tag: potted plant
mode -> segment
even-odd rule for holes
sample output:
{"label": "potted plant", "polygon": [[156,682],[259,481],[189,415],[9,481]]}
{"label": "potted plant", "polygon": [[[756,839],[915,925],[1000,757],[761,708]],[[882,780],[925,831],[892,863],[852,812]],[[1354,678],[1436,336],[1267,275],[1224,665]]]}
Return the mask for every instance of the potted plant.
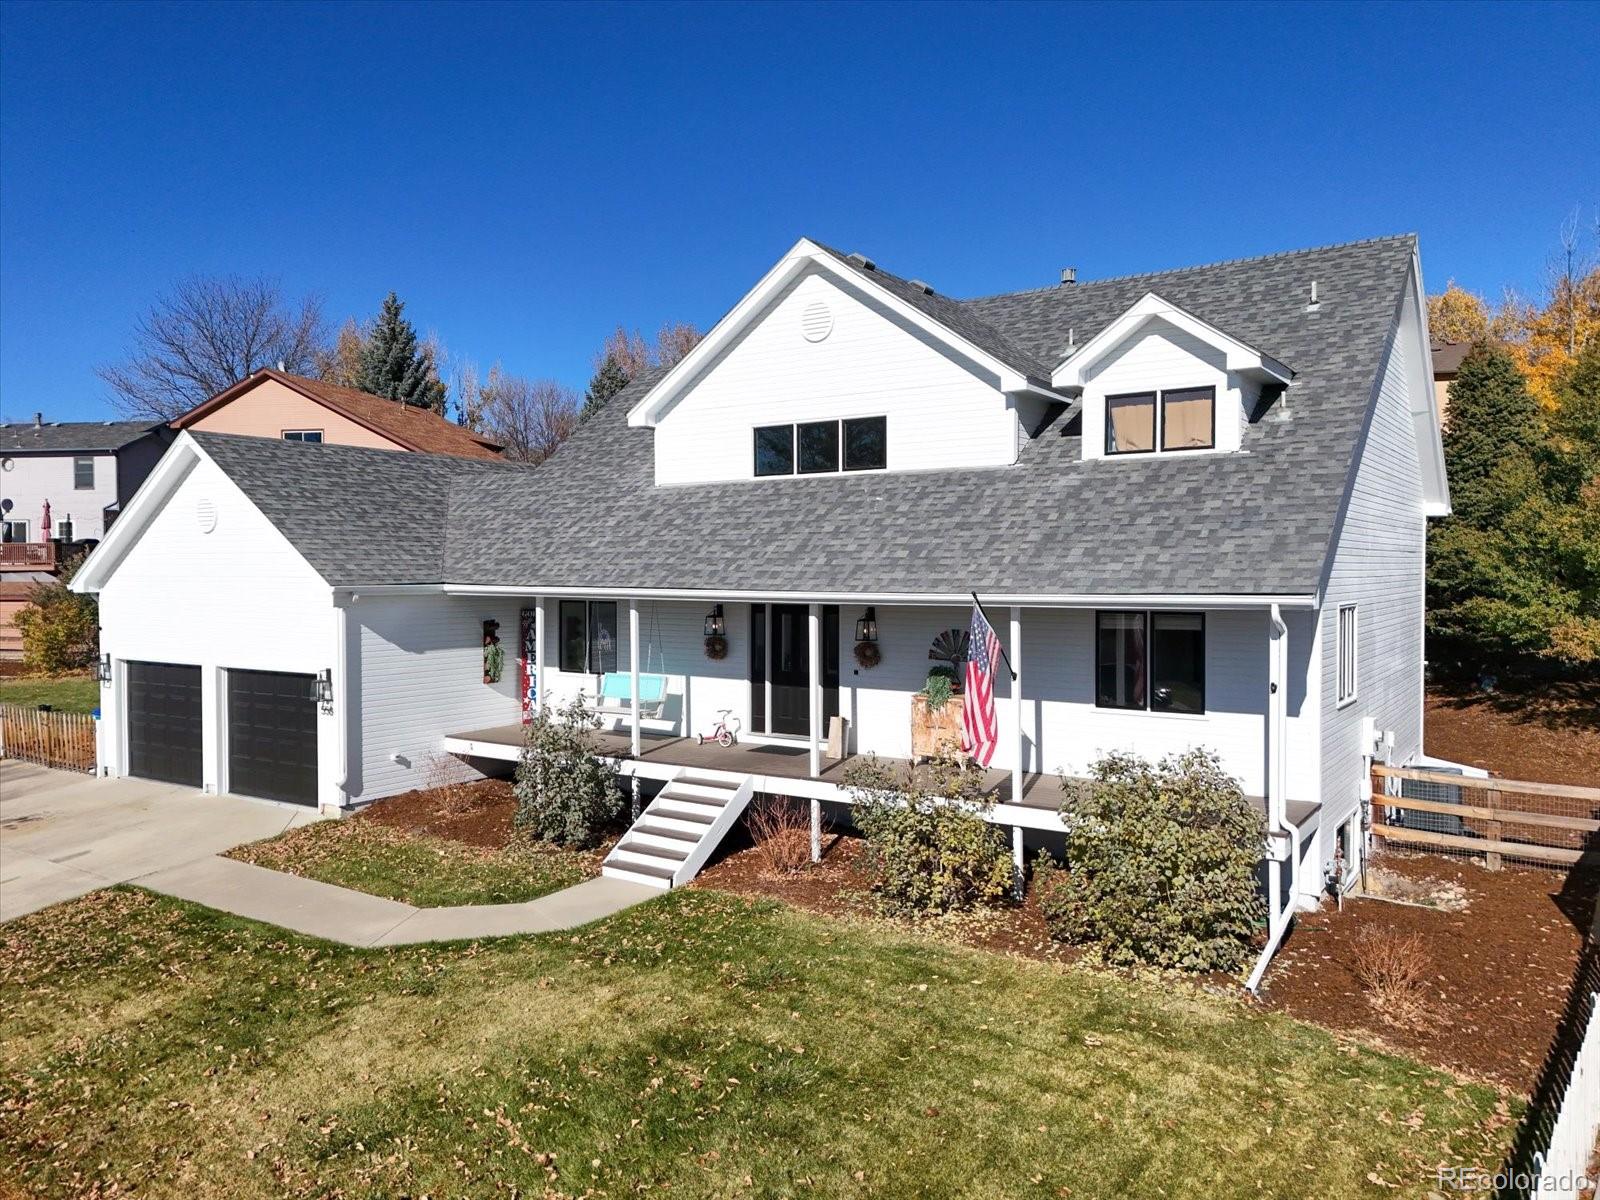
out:
{"label": "potted plant", "polygon": [[923,688],[912,696],[911,725],[913,758],[917,760],[960,755],[961,749],[964,700],[958,691],[960,675],[950,662],[939,662],[929,669]]}

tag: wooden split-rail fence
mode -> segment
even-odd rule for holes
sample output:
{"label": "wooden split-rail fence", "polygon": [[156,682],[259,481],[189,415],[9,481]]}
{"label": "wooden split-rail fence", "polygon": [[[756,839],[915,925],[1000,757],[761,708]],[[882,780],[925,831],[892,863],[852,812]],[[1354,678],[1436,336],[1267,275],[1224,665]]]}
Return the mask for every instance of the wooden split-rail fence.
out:
{"label": "wooden split-rail fence", "polygon": [[61,769],[94,772],[97,764],[95,719],[87,713],[49,711],[0,703],[0,757],[11,757]]}
{"label": "wooden split-rail fence", "polygon": [[[1553,867],[1600,866],[1600,787],[1476,777],[1420,768],[1403,768],[1373,765],[1372,834],[1386,842],[1422,849],[1481,855],[1490,869],[1499,869],[1506,860]],[[1405,794],[1407,781],[1432,785],[1432,797]]]}

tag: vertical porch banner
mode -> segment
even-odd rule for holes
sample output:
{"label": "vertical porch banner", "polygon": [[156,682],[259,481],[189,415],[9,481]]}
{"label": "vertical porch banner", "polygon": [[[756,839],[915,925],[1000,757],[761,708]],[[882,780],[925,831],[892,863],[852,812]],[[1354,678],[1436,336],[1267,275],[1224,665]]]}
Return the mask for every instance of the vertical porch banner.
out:
{"label": "vertical porch banner", "polygon": [[521,719],[523,724],[529,724],[537,707],[537,608],[522,608],[520,612],[519,675],[521,702]]}

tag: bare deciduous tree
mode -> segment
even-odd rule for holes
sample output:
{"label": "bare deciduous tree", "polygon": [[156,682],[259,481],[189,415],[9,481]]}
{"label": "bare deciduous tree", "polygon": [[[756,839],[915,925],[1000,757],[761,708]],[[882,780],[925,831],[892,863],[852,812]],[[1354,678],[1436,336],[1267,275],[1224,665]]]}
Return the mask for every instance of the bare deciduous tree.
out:
{"label": "bare deciduous tree", "polygon": [[181,281],[135,322],[133,340],[127,361],[102,367],[97,373],[112,388],[114,405],[129,416],[171,419],[249,376],[254,370],[282,363],[287,371],[304,374],[317,370],[319,356],[326,353],[326,336],[320,299],[309,295],[293,305],[286,302],[277,283],[268,278],[192,277]]}
{"label": "bare deciduous tree", "polygon": [[331,346],[318,353],[315,368],[317,378],[342,387],[355,388],[358,384],[362,355],[366,341],[366,333],[353,318],[347,318]]}
{"label": "bare deciduous tree", "polygon": [[[574,390],[548,378],[532,380],[506,373],[497,363],[471,401],[471,411],[476,417],[476,426],[482,434],[502,444],[506,458],[538,464],[548,458],[577,427],[580,398]],[[461,395],[457,398],[467,413],[468,397]]]}
{"label": "bare deciduous tree", "polygon": [[657,364],[663,367],[672,367],[692,350],[704,336],[693,324],[679,322],[664,325],[657,335]]}
{"label": "bare deciduous tree", "polygon": [[630,331],[619,325],[605,340],[594,358],[594,366],[597,371],[608,357],[612,358],[630,381],[653,364],[651,347],[638,330]]}

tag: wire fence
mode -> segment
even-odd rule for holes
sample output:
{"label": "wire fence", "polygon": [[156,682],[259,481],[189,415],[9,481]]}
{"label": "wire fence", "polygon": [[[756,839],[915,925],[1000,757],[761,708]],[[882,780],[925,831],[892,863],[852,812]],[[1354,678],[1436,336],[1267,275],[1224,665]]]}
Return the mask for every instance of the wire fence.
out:
{"label": "wire fence", "polygon": [[1477,777],[1433,769],[1401,768],[1373,765],[1372,833],[1380,840],[1399,847],[1481,857],[1492,870],[1508,862],[1565,870],[1600,866],[1600,788]]}

